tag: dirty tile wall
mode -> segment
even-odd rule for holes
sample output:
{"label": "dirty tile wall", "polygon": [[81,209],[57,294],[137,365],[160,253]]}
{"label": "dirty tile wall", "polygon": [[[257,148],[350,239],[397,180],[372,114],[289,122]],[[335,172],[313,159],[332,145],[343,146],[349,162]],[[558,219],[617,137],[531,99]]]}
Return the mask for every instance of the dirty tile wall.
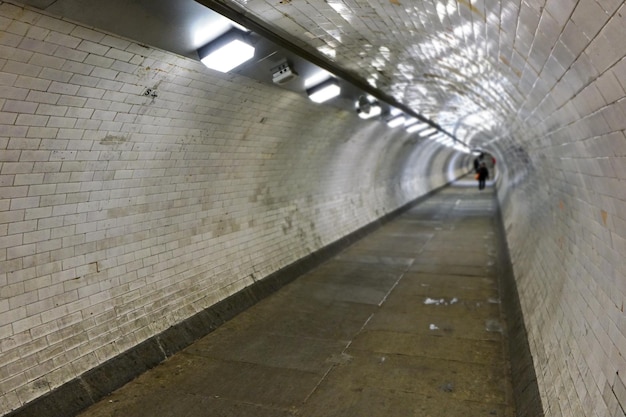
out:
{"label": "dirty tile wall", "polygon": [[[361,120],[354,114],[314,104],[304,97],[233,75],[222,75],[207,70],[199,63],[98,31],[0,1],[0,415],[18,407],[269,274],[330,243],[450,180],[441,170],[430,171],[430,162],[450,156],[438,146],[427,146],[404,133],[386,128],[382,123]],[[147,89],[156,90],[156,97],[144,95]]]}
{"label": "dirty tile wall", "polygon": [[[503,138],[498,146],[506,163],[500,194],[513,263],[546,416],[624,416],[626,405],[626,318],[624,307],[626,296],[626,154],[626,63],[623,37],[626,33],[626,8],[622,2],[570,1],[547,1],[545,6],[522,3],[517,10],[521,14],[538,16],[535,26],[520,17],[518,22],[534,41],[523,45],[516,43],[514,54],[524,58],[517,69],[522,75],[519,85],[527,93],[507,125],[511,128],[497,133]],[[558,26],[548,26],[545,22],[558,22]]]}

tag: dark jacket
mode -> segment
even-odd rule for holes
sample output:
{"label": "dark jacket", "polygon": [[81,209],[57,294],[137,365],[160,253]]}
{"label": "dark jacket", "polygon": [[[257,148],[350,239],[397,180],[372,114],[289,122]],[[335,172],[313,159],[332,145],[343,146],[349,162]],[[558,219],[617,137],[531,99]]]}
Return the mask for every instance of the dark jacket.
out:
{"label": "dark jacket", "polygon": [[479,167],[477,172],[479,177],[479,180],[484,180],[489,178],[489,172],[485,165],[483,165]]}

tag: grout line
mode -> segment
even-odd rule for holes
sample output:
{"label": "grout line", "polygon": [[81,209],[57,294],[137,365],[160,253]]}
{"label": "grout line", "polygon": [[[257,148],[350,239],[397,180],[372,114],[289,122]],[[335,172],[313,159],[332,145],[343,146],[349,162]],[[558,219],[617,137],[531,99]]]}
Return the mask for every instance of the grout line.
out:
{"label": "grout line", "polygon": [[304,399],[302,402],[303,404],[307,402],[314,393],[326,378],[331,371],[336,366],[338,365],[334,364],[332,365],[331,365],[320,379],[318,382]]}
{"label": "grout line", "polygon": [[[385,295],[382,300],[378,303],[378,307],[381,307],[391,293],[399,283],[400,281],[404,276],[406,272],[406,271],[402,273],[393,285]],[[412,264],[414,262],[412,262],[407,269],[408,270]]]}
{"label": "grout line", "polygon": [[[317,383],[305,398],[302,403],[306,403],[309,399],[319,387],[325,380],[329,374],[338,364],[332,364],[327,370]],[[359,335],[376,313],[372,313],[366,320],[350,341],[349,341],[341,352],[343,356],[352,343],[355,337]]]}

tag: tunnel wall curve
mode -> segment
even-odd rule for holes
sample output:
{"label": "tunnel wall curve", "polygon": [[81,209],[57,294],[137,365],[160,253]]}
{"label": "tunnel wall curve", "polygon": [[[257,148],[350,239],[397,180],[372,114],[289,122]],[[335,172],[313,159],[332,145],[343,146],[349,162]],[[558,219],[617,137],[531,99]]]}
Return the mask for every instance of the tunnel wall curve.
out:
{"label": "tunnel wall curve", "polygon": [[592,415],[623,416],[626,403],[625,317],[624,313],[626,233],[624,226],[624,162],[626,138],[619,122],[607,115],[618,112],[624,101],[602,87],[626,62],[622,60],[601,77],[580,73],[579,87],[573,90],[569,83],[559,84],[560,92],[553,91],[549,99],[563,101],[553,113],[534,115],[542,121],[530,119],[528,125],[521,128],[512,122],[513,129],[501,133],[496,152],[501,156],[498,196],[526,332],[545,415],[554,416]]}
{"label": "tunnel wall curve", "polygon": [[[200,63],[28,9],[0,1],[0,19],[3,29],[0,104],[1,257],[0,262],[0,415],[19,408],[190,317],[441,186],[465,171],[467,160],[459,157],[452,173],[443,171],[453,153],[378,122],[362,121],[355,114],[316,104],[301,96],[234,75],[222,75],[207,70]],[[156,98],[144,94],[149,89],[156,91]]]}

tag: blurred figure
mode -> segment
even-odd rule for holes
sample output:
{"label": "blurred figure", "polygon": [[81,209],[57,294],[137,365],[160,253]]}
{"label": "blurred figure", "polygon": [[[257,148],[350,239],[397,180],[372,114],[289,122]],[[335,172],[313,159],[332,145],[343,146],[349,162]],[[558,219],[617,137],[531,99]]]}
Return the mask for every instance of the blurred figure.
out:
{"label": "blurred figure", "polygon": [[477,173],[478,185],[479,190],[484,190],[486,181],[489,177],[489,172],[486,166],[485,162],[481,162],[478,169]]}
{"label": "blurred figure", "polygon": [[473,163],[474,165],[474,170],[477,174],[479,169],[479,168],[484,159],[484,153],[481,152],[477,158],[475,158]]}

